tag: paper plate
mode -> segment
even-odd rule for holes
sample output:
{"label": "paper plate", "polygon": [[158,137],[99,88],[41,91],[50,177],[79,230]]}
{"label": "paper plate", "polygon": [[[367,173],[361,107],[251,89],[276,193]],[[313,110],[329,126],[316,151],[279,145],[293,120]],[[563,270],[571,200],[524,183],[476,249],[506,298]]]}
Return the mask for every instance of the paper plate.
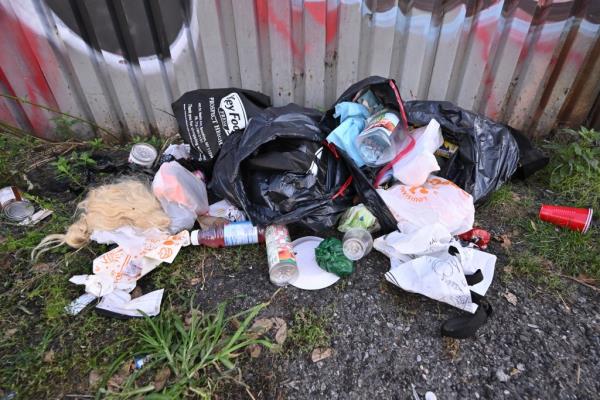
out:
{"label": "paper plate", "polygon": [[325,288],[332,285],[341,278],[334,274],[328,272],[319,267],[316,261],[315,254],[315,249],[323,239],[318,237],[310,236],[297,239],[292,244],[296,257],[299,273],[298,277],[293,281],[289,283],[298,288],[308,290],[316,290]]}

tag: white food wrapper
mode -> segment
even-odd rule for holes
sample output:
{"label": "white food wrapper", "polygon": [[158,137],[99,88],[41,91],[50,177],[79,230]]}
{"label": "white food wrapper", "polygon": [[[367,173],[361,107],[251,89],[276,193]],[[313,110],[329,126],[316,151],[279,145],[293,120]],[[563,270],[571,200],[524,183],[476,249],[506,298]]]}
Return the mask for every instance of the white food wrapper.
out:
{"label": "white food wrapper", "polygon": [[134,299],[126,292],[122,291],[115,291],[108,295],[103,297],[96,307],[96,308],[122,315],[132,317],[143,317],[144,313],[149,316],[155,316],[159,314],[164,289],[160,289],[146,294]]}
{"label": "white food wrapper", "polygon": [[184,231],[176,235],[164,236],[154,239],[146,239],[143,247],[139,253],[135,255],[128,254],[123,248],[119,246],[93,260],[93,275],[76,275],[70,278],[70,282],[81,285],[85,285],[85,291],[100,298],[117,290],[129,292],[135,288],[137,280],[150,272],[163,262],[172,263],[177,255],[181,248],[190,244],[189,231]]}
{"label": "white food wrapper", "polygon": [[463,269],[458,257],[454,257],[444,260],[429,256],[422,256],[404,263],[392,258],[392,266],[385,276],[386,280],[406,291],[421,294],[435,300],[443,302],[473,314],[477,309],[478,305],[472,302],[470,288],[467,283]]}
{"label": "white food wrapper", "polygon": [[84,308],[92,302],[98,298],[96,296],[88,293],[86,293],[73,300],[70,304],[65,307],[65,312],[71,315],[76,315],[80,313]]}
{"label": "white food wrapper", "polygon": [[[474,313],[478,306],[472,302],[471,291],[475,292],[482,296],[486,294],[494,275],[496,256],[471,248],[462,248],[456,242],[454,247],[459,253],[452,256],[447,249],[405,261],[397,258],[391,258],[391,269],[385,276],[389,282],[407,291],[424,295],[432,299],[440,301],[469,312]],[[483,277],[482,281],[472,286],[468,285],[465,276],[474,274],[477,270],[481,270]]]}
{"label": "white food wrapper", "polygon": [[388,189],[377,189],[378,193],[384,201],[398,222],[402,232],[411,232],[428,225],[439,223],[445,226],[452,235],[458,235],[473,228],[475,210],[472,196],[450,181],[440,177],[430,176],[423,186],[412,186],[397,184]]}
{"label": "white food wrapper", "polygon": [[144,249],[147,240],[155,240],[166,239],[170,234],[154,228],[143,230],[130,226],[125,226],[109,231],[93,231],[90,239],[102,244],[111,244],[115,243],[122,248],[125,253],[131,256],[138,256]]}
{"label": "white food wrapper", "polygon": [[423,255],[447,249],[453,238],[447,228],[443,225],[438,223],[422,227],[411,233],[403,233],[396,231],[378,238],[374,242],[374,248],[390,258],[403,259],[408,255]]}

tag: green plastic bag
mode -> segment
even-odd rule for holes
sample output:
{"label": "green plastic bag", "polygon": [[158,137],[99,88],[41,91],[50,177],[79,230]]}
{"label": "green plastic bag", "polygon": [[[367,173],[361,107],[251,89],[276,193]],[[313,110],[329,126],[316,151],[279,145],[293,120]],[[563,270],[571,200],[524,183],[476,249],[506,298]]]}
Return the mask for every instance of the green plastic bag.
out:
{"label": "green plastic bag", "polygon": [[315,250],[317,264],[323,269],[341,277],[346,277],[350,275],[354,272],[354,263],[346,257],[343,253],[342,243],[339,239],[331,237],[323,240]]}

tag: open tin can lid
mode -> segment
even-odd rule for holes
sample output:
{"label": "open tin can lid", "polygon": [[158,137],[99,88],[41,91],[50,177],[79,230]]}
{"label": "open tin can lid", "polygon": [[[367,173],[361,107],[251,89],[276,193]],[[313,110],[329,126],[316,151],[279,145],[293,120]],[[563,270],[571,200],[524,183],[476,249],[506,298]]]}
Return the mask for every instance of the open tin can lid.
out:
{"label": "open tin can lid", "polygon": [[7,218],[12,221],[19,222],[24,220],[30,217],[34,214],[34,207],[29,201],[23,200],[18,201],[14,201],[8,204],[4,209],[4,213]]}

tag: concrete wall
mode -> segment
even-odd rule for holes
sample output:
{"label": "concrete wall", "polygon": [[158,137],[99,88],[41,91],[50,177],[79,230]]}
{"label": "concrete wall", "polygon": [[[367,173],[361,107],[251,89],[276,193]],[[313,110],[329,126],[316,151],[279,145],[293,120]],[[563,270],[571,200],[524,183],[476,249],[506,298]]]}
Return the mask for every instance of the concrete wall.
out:
{"label": "concrete wall", "polygon": [[[270,94],[276,106],[293,102],[326,109],[344,89],[357,80],[375,74],[392,77],[397,81],[404,99],[448,100],[523,130],[532,135],[546,135],[557,123],[576,127],[583,123],[597,123],[598,95],[600,88],[600,1],[592,0],[399,0],[0,0],[0,93],[20,97],[88,120],[126,137],[155,134],[174,135],[178,130],[169,105],[183,93],[196,88],[239,86]],[[0,97],[0,120],[47,138],[55,138],[55,113]],[[82,139],[103,134],[79,123],[75,129]]]}

